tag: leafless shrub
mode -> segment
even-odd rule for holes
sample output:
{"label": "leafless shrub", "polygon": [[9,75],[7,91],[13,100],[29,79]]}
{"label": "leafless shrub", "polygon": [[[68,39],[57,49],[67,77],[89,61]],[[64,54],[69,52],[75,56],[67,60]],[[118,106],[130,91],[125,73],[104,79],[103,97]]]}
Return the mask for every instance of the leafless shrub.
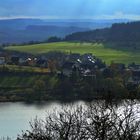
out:
{"label": "leafless shrub", "polygon": [[86,106],[78,106],[75,108],[64,108],[63,111],[62,111],[58,113],[56,112],[50,115],[44,120],[39,119],[35,118],[34,122],[30,123],[31,128],[30,132],[29,130],[25,132],[20,136],[16,139],[19,140],[139,140],[140,138],[140,118],[138,117],[140,114],[137,108],[136,109],[136,104],[131,102],[126,102],[121,105],[122,106],[116,107],[112,105],[107,105],[103,102],[101,103],[91,104],[85,107]]}

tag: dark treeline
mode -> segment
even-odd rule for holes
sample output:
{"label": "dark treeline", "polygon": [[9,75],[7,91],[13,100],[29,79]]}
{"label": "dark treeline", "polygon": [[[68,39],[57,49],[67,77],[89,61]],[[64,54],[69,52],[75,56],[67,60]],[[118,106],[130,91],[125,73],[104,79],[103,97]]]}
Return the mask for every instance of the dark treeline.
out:
{"label": "dark treeline", "polygon": [[127,42],[139,42],[140,40],[140,22],[132,22],[130,23],[121,23],[113,24],[111,28],[99,29],[91,31],[83,32],[74,33],[70,35],[66,36],[65,40],[70,41],[104,41]]}

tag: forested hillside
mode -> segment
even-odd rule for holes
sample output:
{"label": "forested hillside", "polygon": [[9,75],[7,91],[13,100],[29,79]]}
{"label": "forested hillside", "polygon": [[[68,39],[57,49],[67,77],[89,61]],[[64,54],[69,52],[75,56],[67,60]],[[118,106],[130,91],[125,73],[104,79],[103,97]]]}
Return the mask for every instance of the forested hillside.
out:
{"label": "forested hillside", "polygon": [[121,23],[113,24],[111,28],[107,28],[94,30],[85,32],[82,32],[74,33],[70,35],[66,36],[65,40],[70,41],[101,41],[114,42],[133,43],[138,44],[136,43],[140,42],[140,22],[131,22],[129,23]]}
{"label": "forested hillside", "polygon": [[63,20],[55,19],[57,20],[34,19],[30,18],[24,19],[20,18],[22,19],[10,19],[0,20],[0,46],[1,44],[5,44],[4,46],[8,44],[20,44],[29,42],[33,41],[35,42],[47,40],[49,37],[53,36],[57,36],[63,38],[67,35],[77,32],[84,32],[90,30],[97,29],[101,29],[107,27],[112,27],[110,26],[114,23],[127,22],[127,20],[83,20]]}

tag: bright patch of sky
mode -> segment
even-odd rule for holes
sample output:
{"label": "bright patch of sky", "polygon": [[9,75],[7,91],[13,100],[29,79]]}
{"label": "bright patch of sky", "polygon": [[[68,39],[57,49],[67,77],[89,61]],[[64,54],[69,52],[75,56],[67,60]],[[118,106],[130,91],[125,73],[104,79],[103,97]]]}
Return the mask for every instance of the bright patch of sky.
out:
{"label": "bright patch of sky", "polygon": [[140,0],[0,0],[0,18],[38,18],[57,19],[123,19],[140,19]]}

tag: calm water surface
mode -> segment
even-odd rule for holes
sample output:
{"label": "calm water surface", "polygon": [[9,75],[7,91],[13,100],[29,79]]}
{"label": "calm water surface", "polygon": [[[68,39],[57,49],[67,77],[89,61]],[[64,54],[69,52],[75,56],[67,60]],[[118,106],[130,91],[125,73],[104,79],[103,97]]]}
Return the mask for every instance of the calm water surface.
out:
{"label": "calm water surface", "polygon": [[7,136],[9,136],[13,138],[11,139],[16,139],[14,138],[18,135],[16,134],[21,134],[22,130],[26,130],[29,129],[29,121],[33,120],[37,115],[40,118],[45,118],[49,111],[49,113],[53,112],[54,110],[58,111],[61,110],[62,106],[63,105],[63,106],[71,104],[77,105],[80,104],[84,104],[84,102],[80,101],[79,102],[71,103],[64,104],[57,102],[50,102],[43,104],[34,104],[16,103],[0,103],[0,137]]}

